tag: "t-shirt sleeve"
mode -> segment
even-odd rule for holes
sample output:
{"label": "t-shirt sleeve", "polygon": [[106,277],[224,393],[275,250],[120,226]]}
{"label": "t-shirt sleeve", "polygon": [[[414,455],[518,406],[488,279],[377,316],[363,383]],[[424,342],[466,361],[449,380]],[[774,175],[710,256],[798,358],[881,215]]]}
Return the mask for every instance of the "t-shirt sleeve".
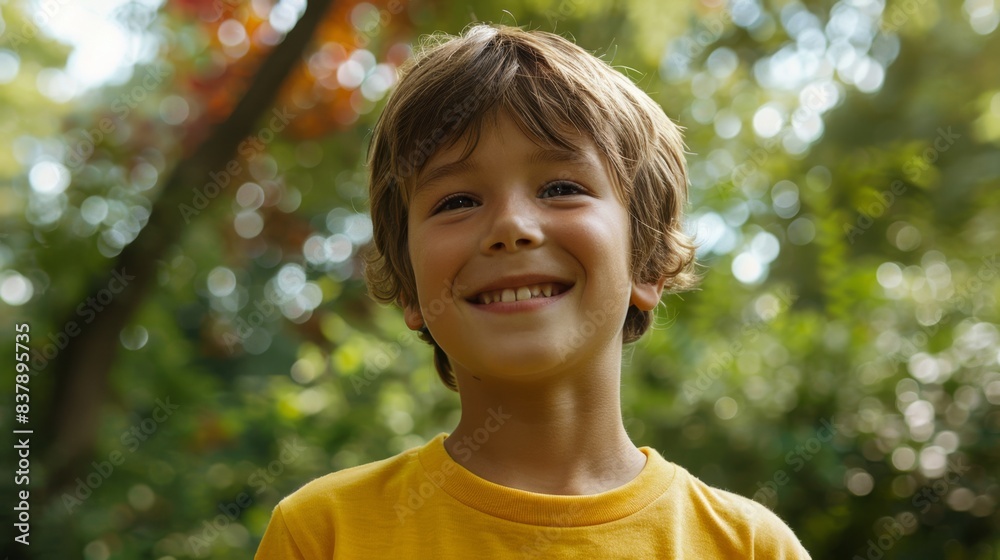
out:
{"label": "t-shirt sleeve", "polygon": [[754,527],[754,558],[764,560],[811,560],[810,556],[797,537],[783,520],[768,508],[756,502],[750,501],[754,510],[753,515],[755,520]]}
{"label": "t-shirt sleeve", "polygon": [[253,560],[306,560],[290,532],[279,503],[274,509],[269,523],[255,555]]}

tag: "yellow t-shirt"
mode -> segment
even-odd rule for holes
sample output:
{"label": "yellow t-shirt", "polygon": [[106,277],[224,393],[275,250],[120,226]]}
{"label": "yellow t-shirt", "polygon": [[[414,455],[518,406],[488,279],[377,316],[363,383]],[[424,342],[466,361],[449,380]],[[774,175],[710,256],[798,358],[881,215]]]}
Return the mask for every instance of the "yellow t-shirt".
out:
{"label": "yellow t-shirt", "polygon": [[641,447],[648,460],[639,475],[623,486],[600,494],[571,496],[540,494],[501,486],[474,475],[451,458],[442,444],[448,435],[443,432],[426,444],[391,458],[339,471],[313,480],[282,500],[275,508],[254,560],[422,560],[515,559],[526,558],[604,560],[609,559],[809,559],[809,555],[789,528],[769,509],[747,498],[706,485],[681,467],[664,459],[655,449]]}

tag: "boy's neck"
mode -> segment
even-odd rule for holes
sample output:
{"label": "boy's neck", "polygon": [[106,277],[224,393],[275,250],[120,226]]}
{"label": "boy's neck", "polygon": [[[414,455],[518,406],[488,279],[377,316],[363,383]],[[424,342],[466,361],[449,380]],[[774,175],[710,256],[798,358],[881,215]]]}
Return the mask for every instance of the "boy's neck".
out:
{"label": "boy's neck", "polygon": [[456,371],[461,386],[462,416],[458,425],[445,441],[445,448],[457,463],[479,477],[503,486],[539,493],[561,495],[586,495],[604,492],[620,487],[637,476],[645,466],[646,457],[631,441],[622,422],[619,385],[620,366],[613,371],[579,371],[544,384],[512,386],[484,376],[474,380],[467,372]]}

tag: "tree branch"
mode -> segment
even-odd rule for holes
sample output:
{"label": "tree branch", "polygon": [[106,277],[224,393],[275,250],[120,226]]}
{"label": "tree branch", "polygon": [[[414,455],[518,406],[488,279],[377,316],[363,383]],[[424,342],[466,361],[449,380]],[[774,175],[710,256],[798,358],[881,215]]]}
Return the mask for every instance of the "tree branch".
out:
{"label": "tree branch", "polygon": [[[179,162],[163,187],[161,196],[154,205],[148,223],[135,240],[121,252],[110,272],[92,285],[89,296],[95,299],[100,291],[128,280],[124,287],[79,335],[75,337],[57,357],[52,368],[54,387],[44,429],[41,433],[46,464],[49,471],[42,499],[54,496],[70,485],[92,455],[102,405],[105,399],[109,376],[119,348],[119,333],[138,310],[152,286],[157,273],[157,263],[180,236],[183,226],[180,204],[191,202],[190,186],[204,184],[211,171],[221,171],[234,155],[240,142],[249,134],[261,115],[273,105],[282,84],[301,57],[333,0],[311,0],[302,18],[279,45],[265,58],[248,89],[227,119],[215,127],[191,156]],[[71,309],[69,316],[76,319]]]}

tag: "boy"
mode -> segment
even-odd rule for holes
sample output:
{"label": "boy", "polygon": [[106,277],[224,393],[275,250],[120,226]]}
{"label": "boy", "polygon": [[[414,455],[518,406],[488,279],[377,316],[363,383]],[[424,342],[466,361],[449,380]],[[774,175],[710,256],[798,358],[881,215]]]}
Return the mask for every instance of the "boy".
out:
{"label": "boy", "polygon": [[610,66],[557,35],[502,26],[475,25],[460,36],[426,45],[407,65],[374,130],[369,157],[374,249],[367,259],[366,278],[375,299],[402,305],[406,324],[434,347],[435,364],[445,385],[459,392],[463,416],[454,431],[395,457],[333,473],[310,482],[278,504],[257,553],[257,559],[656,558],[809,558],[794,535],[776,515],[750,499],[709,487],[649,447],[636,448],[623,427],[619,395],[622,346],[641,337],[664,290],[679,291],[694,286],[692,242],[681,231],[681,211],[687,196],[681,132],[649,97]]}

